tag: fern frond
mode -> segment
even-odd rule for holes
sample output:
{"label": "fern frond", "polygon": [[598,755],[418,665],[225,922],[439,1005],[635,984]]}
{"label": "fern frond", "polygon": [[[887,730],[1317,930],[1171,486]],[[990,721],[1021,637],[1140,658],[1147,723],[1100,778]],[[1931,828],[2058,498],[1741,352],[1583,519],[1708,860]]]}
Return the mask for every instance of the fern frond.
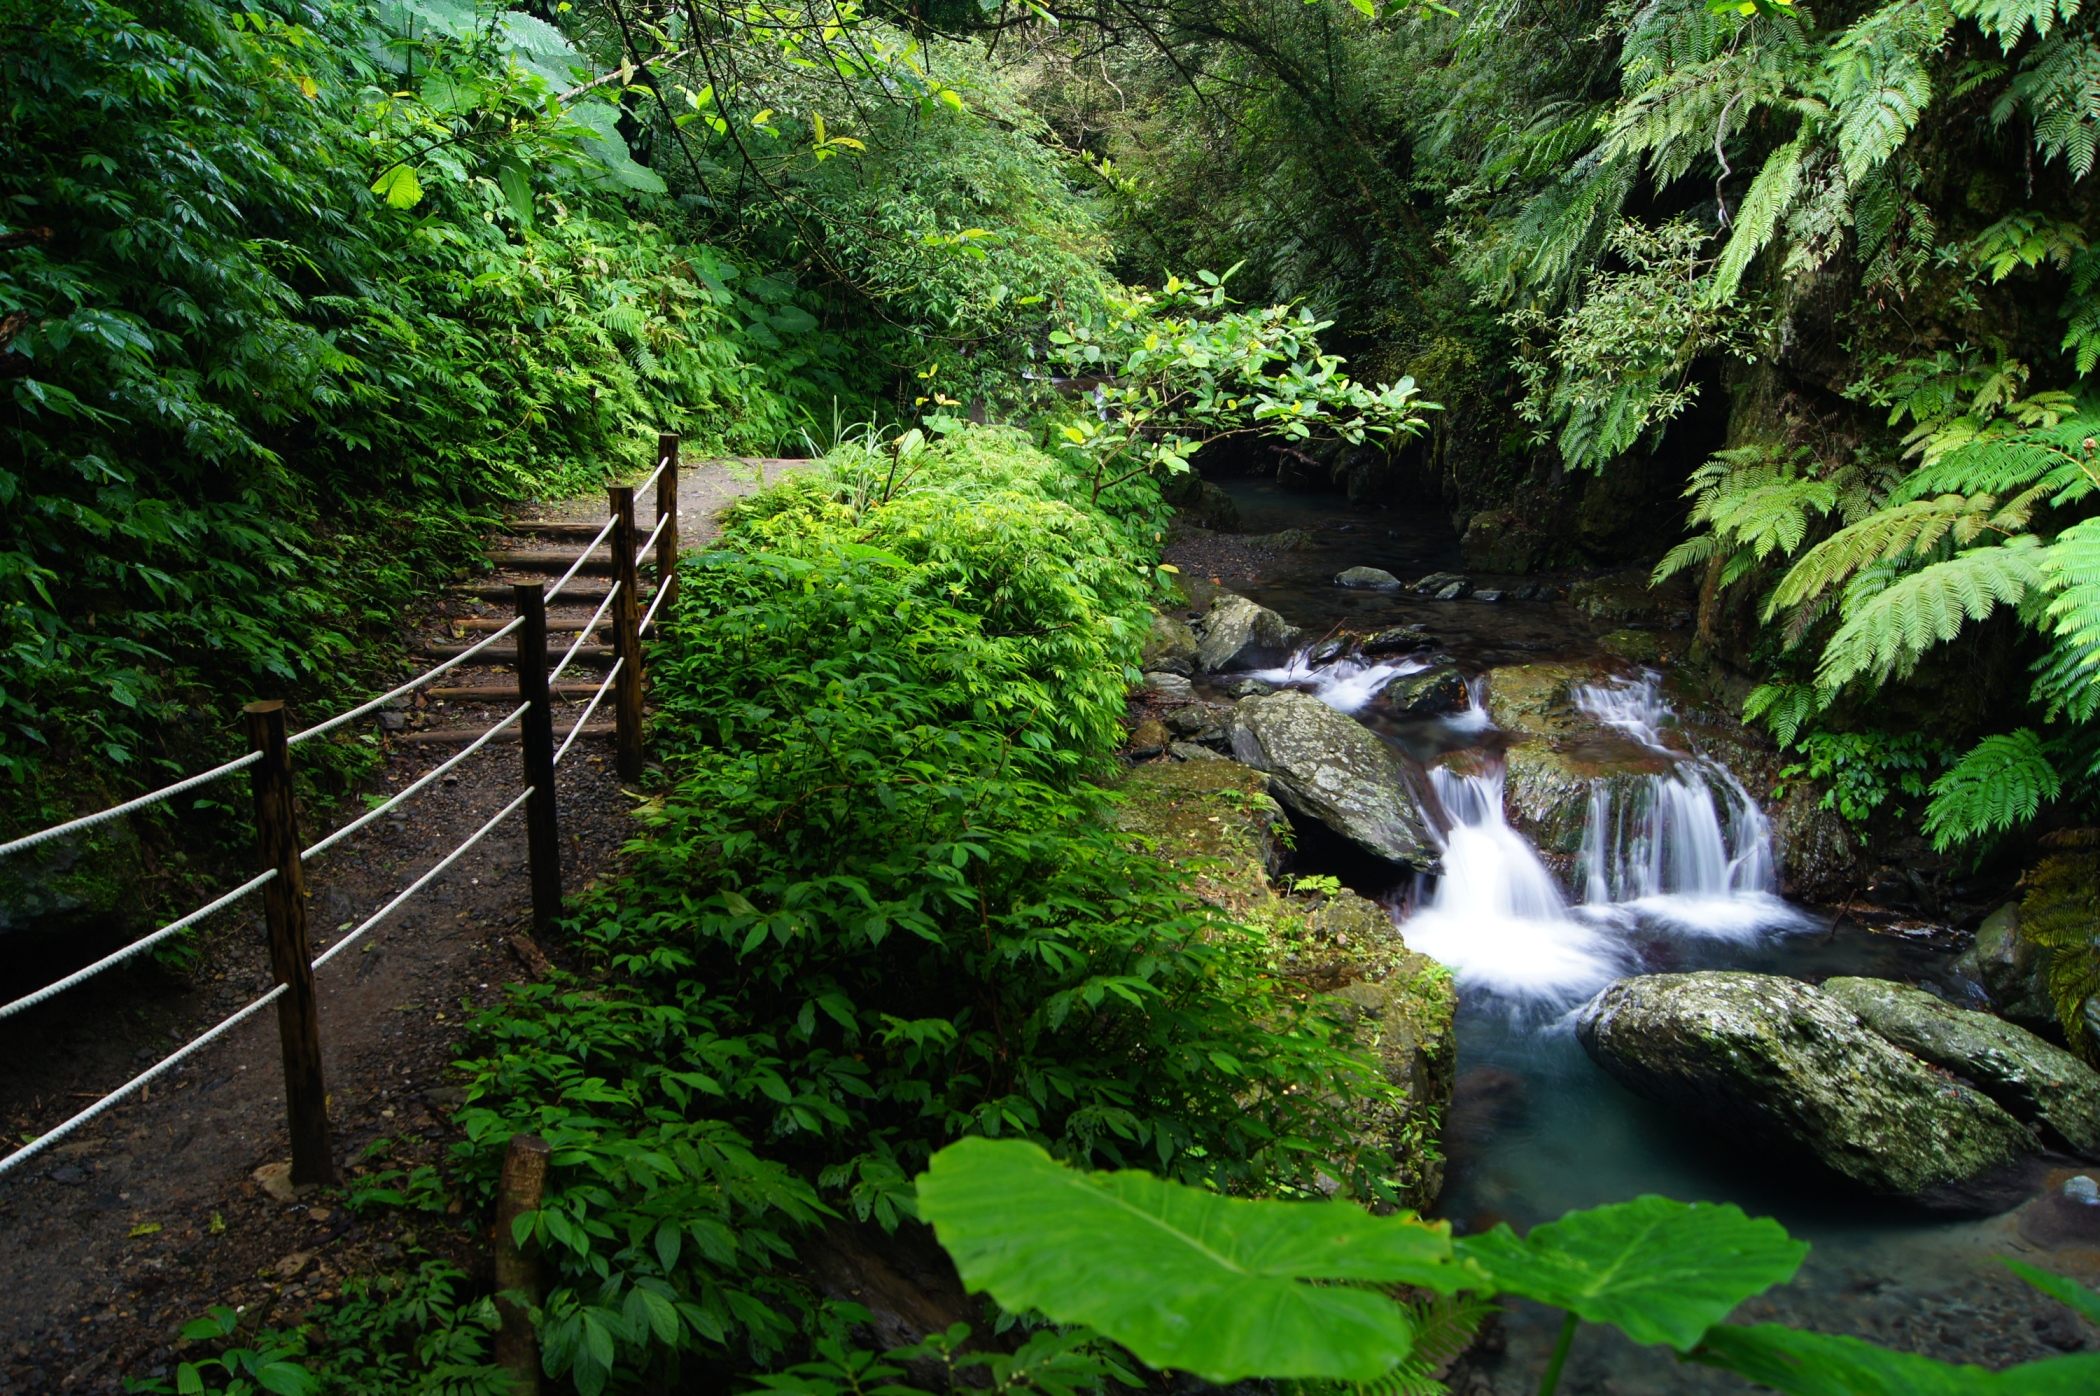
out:
{"label": "fern frond", "polygon": [[1833,690],[1865,672],[1885,678],[1935,645],[1955,638],[1966,620],[1983,620],[2001,604],[2012,605],[2048,585],[2038,562],[2039,540],[2023,534],[2000,545],[1973,548],[1899,578],[1878,589],[1844,598],[1842,623],[1825,648],[1818,669],[1818,684]]}
{"label": "fern frond", "polygon": [[2100,520],[2085,520],[2062,531],[2040,555],[2041,568],[2053,593],[2044,612],[2053,647],[2035,666],[2034,696],[2051,720],[2062,713],[2082,722],[2100,712]]}
{"label": "fern frond", "polygon": [[[1910,474],[1897,488],[1893,497],[1902,502],[1948,493],[2001,495],[2010,491],[2036,489],[2048,494],[2051,507],[2064,507],[2100,488],[2100,420],[2080,414],[2027,430],[1981,432]],[[2043,410],[2058,406],[2053,402],[2040,404]]]}
{"label": "fern frond", "polygon": [[2068,25],[2079,13],[2080,0],[1954,0],[1953,9],[1956,14],[1974,21],[1985,34],[1998,40],[2004,53],[2010,54],[2030,27],[2038,38],[2045,37],[2058,22]]}
{"label": "fern frond", "polygon": [[1795,140],[1773,152],[1765,161],[1735,215],[1731,235],[1716,264],[1709,292],[1710,301],[1718,305],[1732,299],[1750,262],[1766,247],[1801,190],[1803,165],[1817,138],[1819,123],[1806,118]]}
{"label": "fern frond", "polygon": [[1834,42],[1827,63],[1838,126],[1838,145],[1846,178],[1855,184],[1901,149],[1932,97],[1931,82],[1922,59],[1944,43],[1951,16],[1935,6],[1886,4],[1850,28]]}
{"label": "fern frond", "polygon": [[1713,534],[1702,534],[1679,544],[1668,552],[1655,568],[1651,580],[1651,585],[1658,585],[1668,578],[1688,569],[1706,565],[1717,554],[1718,542]]}
{"label": "fern frond", "polygon": [[2032,821],[2045,801],[2054,800],[2061,791],[2061,779],[2043,751],[2041,740],[2032,729],[2024,728],[1987,737],[1934,782],[1923,828],[1939,852]]}
{"label": "fern frond", "polygon": [[1373,1382],[1351,1384],[1352,1396],[1444,1396],[1448,1389],[1437,1377],[1470,1346],[1484,1321],[1497,1309],[1491,1301],[1469,1294],[1433,1297],[1429,1302],[1404,1305],[1414,1334],[1409,1355],[1391,1371]]}
{"label": "fern frond", "polygon": [[1991,495],[1966,496],[1949,494],[1891,506],[1843,529],[1815,546],[1790,569],[1768,601],[1763,615],[1768,619],[1779,610],[1811,600],[1872,564],[1920,558],[1948,536],[1966,544],[1990,526],[1998,501]]}
{"label": "fern frond", "polygon": [[2046,159],[2063,158],[2076,179],[2090,172],[2100,151],[2100,47],[2089,36],[2064,34],[2042,40],[2023,62],[2022,69],[1991,108],[1993,120],[2001,124],[2018,111],[2025,110],[2033,123],[2035,147]]}
{"label": "fern frond", "polygon": [[1815,686],[1780,682],[1758,685],[1744,700],[1742,712],[1745,723],[1761,719],[1782,748],[1791,746],[1805,723],[1823,708],[1822,698]]}

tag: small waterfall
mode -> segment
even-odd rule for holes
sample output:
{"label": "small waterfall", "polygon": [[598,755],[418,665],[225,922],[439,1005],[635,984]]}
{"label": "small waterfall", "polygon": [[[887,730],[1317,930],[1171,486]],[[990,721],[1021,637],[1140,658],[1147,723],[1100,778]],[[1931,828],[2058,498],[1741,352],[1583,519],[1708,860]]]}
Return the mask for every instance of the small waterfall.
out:
{"label": "small waterfall", "polygon": [[1507,824],[1504,813],[1504,772],[1498,764],[1482,775],[1458,775],[1442,767],[1429,772],[1433,791],[1449,820],[1442,851],[1442,872],[1415,915],[1404,924],[1409,945],[1452,968],[1464,984],[1517,999],[1569,999],[1588,995],[1622,972],[1614,949],[1597,928],[1573,916],[1556,881],[1528,842]]}
{"label": "small waterfall", "polygon": [[1398,676],[1419,672],[1429,667],[1424,661],[1411,658],[1379,663],[1352,656],[1317,665],[1309,660],[1309,651],[1299,651],[1286,666],[1251,671],[1244,676],[1280,687],[1289,686],[1302,687],[1338,711],[1353,714],[1365,708],[1388,680]]}
{"label": "small waterfall", "polygon": [[[1601,780],[1593,784],[1579,865],[1582,900],[1591,905],[1650,902],[1661,899],[1708,903],[1747,896],[1769,903],[1776,884],[1771,827],[1751,795],[1724,766],[1665,744],[1662,730],[1675,725],[1675,715],[1660,693],[1659,676],[1649,672],[1634,680],[1579,688],[1574,696],[1579,709],[1673,762],[1670,771],[1641,779]],[[1722,916],[1718,921],[1731,926],[1742,918]]]}

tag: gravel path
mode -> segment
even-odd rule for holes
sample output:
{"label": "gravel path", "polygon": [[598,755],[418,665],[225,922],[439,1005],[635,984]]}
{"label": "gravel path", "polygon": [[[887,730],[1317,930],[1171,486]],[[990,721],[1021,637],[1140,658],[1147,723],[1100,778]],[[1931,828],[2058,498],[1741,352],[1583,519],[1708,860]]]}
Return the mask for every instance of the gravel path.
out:
{"label": "gravel path", "polygon": [[[483,1247],[461,1221],[386,1212],[362,1219],[328,1192],[285,1203],[258,1186],[255,1171],[288,1158],[274,1015],[267,1009],[150,1090],[0,1183],[0,1393],[121,1392],[123,1379],[170,1375],[180,1326],[216,1303],[240,1306],[245,1324],[291,1324],[311,1305],[337,1295],[342,1277],[397,1264],[423,1250],[474,1271]],[[447,1078],[463,1019],[545,964],[522,930],[530,923],[522,816],[515,816],[317,978],[336,1155],[347,1171],[436,1160],[457,1136],[446,1120],[459,1095]],[[182,978],[153,966],[113,975],[0,1025],[0,1052],[11,1063],[0,1101],[10,1140],[46,1128],[270,986],[259,906],[248,905],[242,923],[208,940],[203,967]],[[390,820],[383,820],[309,865],[310,925],[320,946],[369,915],[511,799],[521,784],[517,747],[492,743]],[[567,889],[573,893],[611,870],[635,801],[611,775],[609,743],[583,741],[557,777]],[[514,705],[467,701],[422,706],[391,715],[385,761],[363,793],[395,790],[456,752],[458,746],[416,739],[416,729],[484,727]],[[687,549],[711,538],[718,509],[796,466],[772,459],[690,465],[681,477],[681,541]],[[449,595],[407,626],[411,638],[453,639],[467,622],[507,611]],[[588,498],[519,511],[524,519],[602,519],[602,501]],[[459,669],[438,682],[466,688],[516,682],[502,669]],[[557,704],[557,732],[574,720]]]}

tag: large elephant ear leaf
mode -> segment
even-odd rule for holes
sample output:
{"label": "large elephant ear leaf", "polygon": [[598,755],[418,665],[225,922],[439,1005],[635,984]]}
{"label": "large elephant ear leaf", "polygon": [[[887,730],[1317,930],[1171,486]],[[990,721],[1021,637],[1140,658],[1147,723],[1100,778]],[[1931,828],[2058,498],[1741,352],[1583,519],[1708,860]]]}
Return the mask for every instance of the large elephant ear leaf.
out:
{"label": "large elephant ear leaf", "polygon": [[1732,1204],[1687,1204],[1653,1195],[1574,1213],[1519,1238],[1506,1224],[1455,1244],[1459,1255],[1477,1262],[1492,1275],[1496,1288],[1569,1310],[1586,1321],[1613,1324],[1637,1342],[1688,1349],[1742,1301],[1792,1277],[1809,1249],[1771,1219],[1752,1219]]}
{"label": "large elephant ear leaf", "polygon": [[1953,1366],[1920,1355],[1890,1351],[1855,1338],[1796,1330],[1775,1324],[1752,1327],[1716,1326],[1690,1355],[1694,1360],[1734,1372],[1786,1396],[2088,1396],[2100,1387],[2100,1354],[2084,1354],[2027,1363],[1994,1373],[1978,1366]]}
{"label": "large elephant ear leaf", "polygon": [[1088,1325],[1154,1367],[1179,1369],[1220,1384],[1251,1376],[1371,1381],[1391,1371],[1411,1350],[1411,1328],[1403,1309],[1380,1294],[1360,1288],[1306,1283],[1312,1279],[1412,1284],[1445,1293],[1485,1286],[1484,1277],[1454,1259],[1447,1229],[1405,1216],[1376,1217],[1350,1204],[1234,1200],[1134,1171],[1092,1175],[1064,1167],[1032,1143],[972,1138],[938,1152],[917,1183],[919,1208],[972,1290],[985,1290],[1010,1310],[1037,1310],[1059,1323]]}

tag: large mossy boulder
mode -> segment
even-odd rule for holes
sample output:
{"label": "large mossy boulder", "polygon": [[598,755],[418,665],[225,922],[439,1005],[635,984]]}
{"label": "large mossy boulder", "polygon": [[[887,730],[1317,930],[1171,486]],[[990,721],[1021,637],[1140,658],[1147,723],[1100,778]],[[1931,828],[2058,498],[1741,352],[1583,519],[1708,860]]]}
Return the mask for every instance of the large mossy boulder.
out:
{"label": "large mossy boulder", "polygon": [[1246,916],[1274,900],[1267,879],[1280,865],[1282,852],[1279,830],[1288,824],[1283,810],[1267,792],[1268,777],[1240,763],[1222,760],[1143,764],[1132,768],[1119,783],[1118,827],[1147,839],[1159,855],[1191,867],[1191,886],[1202,899],[1233,915]]}
{"label": "large mossy boulder", "polygon": [[86,959],[133,938],[144,926],[147,913],[147,870],[144,850],[129,817],[121,817],[0,860],[0,944],[13,962],[40,961],[47,957]]}
{"label": "large mossy boulder", "polygon": [[1611,985],[1580,1012],[1575,1031],[1594,1061],[1632,1091],[1726,1138],[1812,1159],[1873,1193],[1911,1197],[1958,1190],[2016,1162],[2039,1147],[2030,1130],[1985,1095],[1930,1068],[1866,1026],[1839,1000],[1792,979],[1741,972],[1710,971],[1628,978]]}
{"label": "large mossy boulder", "polygon": [[1279,975],[1327,1001],[1401,1095],[1395,1102],[1337,1104],[1351,1113],[1351,1133],[1390,1154],[1404,1204],[1422,1209],[1433,1201],[1443,1178],[1438,1128],[1454,1087],[1456,991],[1448,970],[1408,948],[1386,909],[1346,890],[1323,896],[1284,896],[1268,881],[1279,865],[1283,812],[1266,792],[1269,777],[1241,763],[1221,759],[1144,765],[1131,769],[1120,782],[1119,827],[1144,838],[1156,853],[1187,868],[1196,894],[1235,919],[1266,934]]}
{"label": "large mossy boulder", "polygon": [[1463,674],[1454,666],[1439,665],[1411,673],[1397,675],[1385,683],[1375,696],[1376,703],[1391,717],[1404,719],[1423,718],[1463,711],[1469,704],[1469,695]]}
{"label": "large mossy boulder", "polygon": [[2100,1074],[2078,1059],[2020,1027],[1995,1016],[1952,1006],[1924,991],[1887,980],[1841,976],[1825,982],[1823,991],[1846,1006],[1874,1031],[1916,1057],[1966,1079],[2019,1119],[2038,1124],[2077,1154],[2100,1159]]}
{"label": "large mossy boulder", "polygon": [[1400,759],[1365,726],[1308,694],[1290,691],[1244,698],[1235,706],[1229,728],[1234,758],[1269,775],[1271,792],[1294,812],[1317,820],[1374,855],[1421,870],[1431,868],[1436,858],[1406,787]]}
{"label": "large mossy boulder", "polygon": [[1634,807],[1650,779],[1671,769],[1672,758],[1605,728],[1578,708],[1574,697],[1577,686],[1603,681],[1604,676],[1588,669],[1553,663],[1498,668],[1489,675],[1487,705],[1494,725],[1518,740],[1506,752],[1505,813],[1512,827],[1524,835],[1558,874],[1568,877],[1581,850],[1593,795],[1600,781],[1607,784],[1614,809]]}
{"label": "large mossy boulder", "polygon": [[1221,591],[1213,601],[1202,623],[1196,662],[1203,671],[1213,673],[1276,666],[1288,662],[1302,633],[1276,613],[1238,594]]}

